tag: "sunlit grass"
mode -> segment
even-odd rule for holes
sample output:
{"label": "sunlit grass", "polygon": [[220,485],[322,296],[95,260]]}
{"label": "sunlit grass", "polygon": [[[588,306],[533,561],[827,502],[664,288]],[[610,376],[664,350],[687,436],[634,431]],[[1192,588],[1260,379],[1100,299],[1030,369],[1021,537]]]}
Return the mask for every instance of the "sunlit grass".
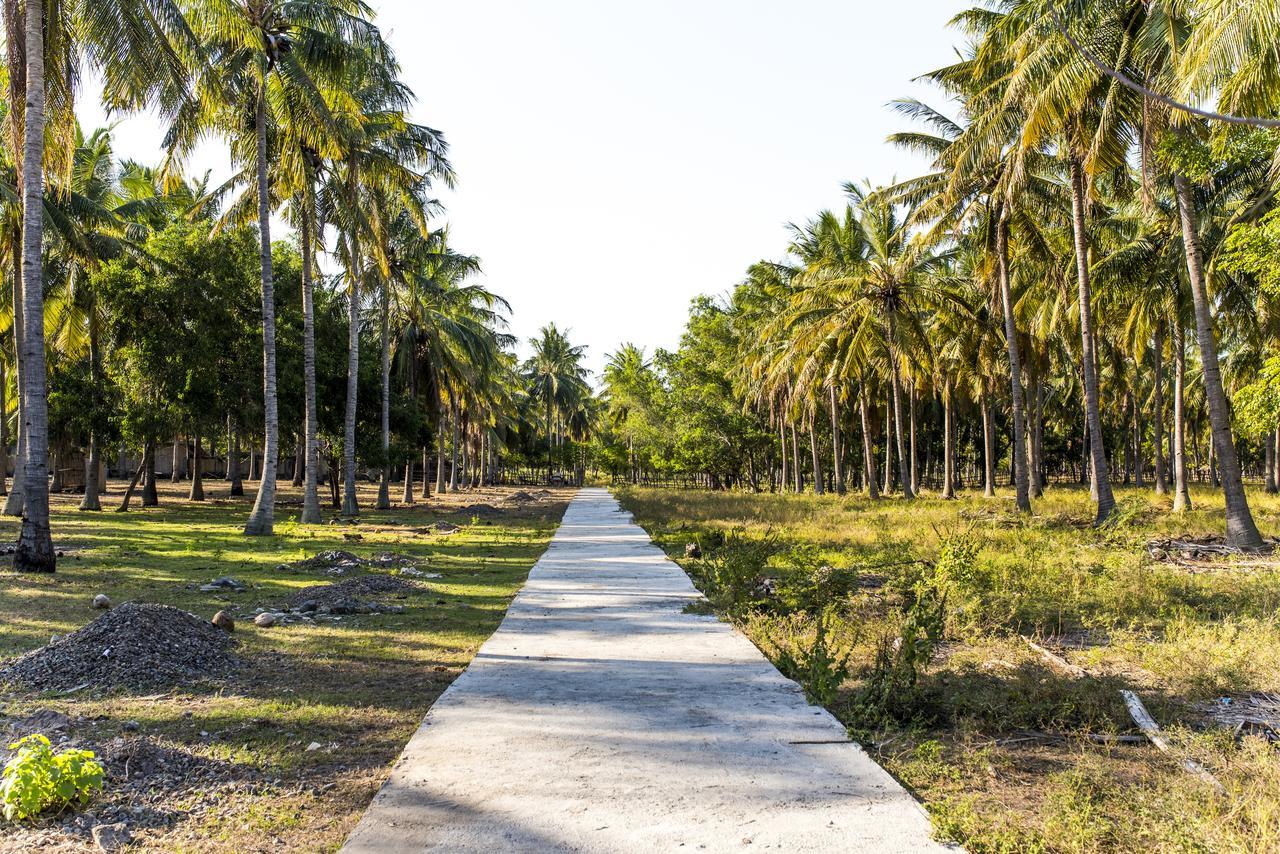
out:
{"label": "sunlit grass", "polygon": [[[139,692],[86,690],[69,696],[10,694],[1,698],[4,713],[18,718],[37,708],[53,708],[76,718],[75,736],[96,744],[118,736],[127,720],[139,723],[138,735],[178,742],[197,754],[230,760],[274,784],[208,793],[192,802],[200,818],[178,822],[171,833],[143,840],[159,850],[255,850],[282,844],[300,850],[333,850],[340,844],[430,704],[462,670],[497,624],[557,526],[567,496],[477,522],[446,513],[452,506],[500,500],[500,493],[468,493],[432,499],[431,505],[364,513],[361,525],[300,526],[293,521],[298,508],[279,506],[275,537],[247,538],[240,532],[253,498],[226,499],[224,483],[212,482],[211,500],[199,505],[184,500],[185,488],[162,486],[162,507],[90,514],[76,511],[77,497],[56,495],[53,522],[55,545],[64,551],[55,576],[37,576],[0,572],[0,658],[17,655],[81,627],[98,615],[89,606],[94,595],[105,592],[117,605],[127,601],[167,603],[207,618],[220,609],[233,609],[243,671],[227,683],[139,696]],[[252,624],[254,609],[277,607],[299,588],[352,577],[280,570],[280,566],[331,548],[365,556],[387,551],[414,557],[420,569],[442,577],[416,579],[430,592],[404,601],[406,612],[345,617],[339,622],[260,629]],[[201,593],[199,585],[228,574],[250,586],[244,593]],[[443,517],[463,527],[457,534],[441,536],[412,531]],[[0,538],[16,536],[17,520],[0,519]],[[307,787],[331,782],[336,785],[318,794]],[[362,502],[369,507],[375,495],[367,489]],[[326,748],[306,752],[313,740]]]}

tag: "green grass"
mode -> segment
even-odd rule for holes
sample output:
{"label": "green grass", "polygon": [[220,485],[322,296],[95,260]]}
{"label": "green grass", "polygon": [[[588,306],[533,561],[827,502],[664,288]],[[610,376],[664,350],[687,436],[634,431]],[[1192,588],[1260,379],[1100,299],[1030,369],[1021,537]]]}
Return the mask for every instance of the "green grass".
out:
{"label": "green grass", "polygon": [[[104,592],[117,604],[128,601],[169,603],[206,618],[222,608],[235,608],[243,671],[225,683],[159,693],[84,691],[69,695],[0,694],[0,714],[18,719],[36,709],[56,709],[71,716],[76,738],[100,745],[122,734],[125,722],[137,721],[140,735],[177,744],[197,755],[232,760],[262,784],[189,794],[187,802],[164,801],[165,809],[187,812],[167,833],[141,834],[146,845],[165,850],[251,850],[282,845],[300,850],[332,850],[340,845],[429,706],[466,665],[497,624],[560,520],[568,495],[480,521],[445,513],[451,506],[486,501],[496,504],[499,493],[465,493],[382,513],[366,512],[360,525],[298,526],[295,509],[279,508],[275,537],[248,538],[239,533],[252,499],[214,498],[199,505],[184,501],[176,488],[162,496],[162,507],[125,513],[77,513],[72,497],[58,498],[53,521],[56,546],[66,548],[55,576],[0,574],[0,660],[33,649],[92,620],[91,599]],[[415,557],[423,570],[442,574],[439,579],[421,579],[431,594],[406,600],[404,613],[345,617],[339,622],[257,628],[251,623],[255,608],[278,606],[296,589],[363,574],[362,570],[335,578],[320,572],[285,572],[279,566],[333,547],[365,555],[390,551]],[[198,585],[228,574],[250,586],[244,593],[201,593]],[[441,517],[464,527],[449,537],[410,531]],[[16,521],[0,521],[0,537],[14,538]],[[359,533],[364,539],[347,542],[343,533]],[[326,747],[309,752],[304,749],[313,740]]]}
{"label": "green grass", "polygon": [[[622,501],[672,557],[680,560],[722,615],[738,624],[769,657],[827,705],[880,760],[927,804],[940,836],[961,841],[971,851],[1280,851],[1280,754],[1255,737],[1239,741],[1208,725],[1201,703],[1221,696],[1280,691],[1280,566],[1269,559],[1192,568],[1151,559],[1144,545],[1153,538],[1222,532],[1222,499],[1206,487],[1192,491],[1197,510],[1177,518],[1147,490],[1117,489],[1123,511],[1119,524],[1095,530],[1087,490],[1051,488],[1029,519],[1014,515],[1012,497],[868,501],[860,496],[762,495],[627,488]],[[1231,791],[1224,799],[1149,746],[1097,745],[1088,736],[1134,731],[1119,695],[1120,688],[1137,689],[1181,753],[1201,760]],[[914,681],[902,678],[901,638],[922,620],[914,603],[931,594],[940,597],[942,640]],[[1019,636],[1044,636],[1091,676],[1082,680],[1054,671]],[[977,544],[977,558],[944,576],[935,567],[942,542]],[[1280,499],[1251,491],[1251,504],[1265,534],[1280,530]],[[889,703],[871,701],[871,686],[888,672],[897,676]],[[684,560],[684,546],[694,540],[703,545],[702,560]]]}

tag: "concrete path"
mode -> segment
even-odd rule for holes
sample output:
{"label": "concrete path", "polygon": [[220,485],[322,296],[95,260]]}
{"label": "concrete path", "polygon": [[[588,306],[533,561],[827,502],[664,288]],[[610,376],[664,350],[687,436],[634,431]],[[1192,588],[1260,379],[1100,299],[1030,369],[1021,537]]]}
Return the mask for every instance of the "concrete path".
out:
{"label": "concrete path", "polygon": [[685,850],[734,851],[743,850],[921,852],[946,850],[930,840],[929,820],[909,794],[847,737],[844,728],[826,711],[808,704],[797,685],[779,674],[747,639],[715,618],[681,613],[683,606],[699,597],[686,575],[658,549],[604,489],[583,489],[570,504],[562,524],[500,626],[467,669],[436,702],[343,849],[351,854],[424,851],[473,852],[532,851],[637,852]]}

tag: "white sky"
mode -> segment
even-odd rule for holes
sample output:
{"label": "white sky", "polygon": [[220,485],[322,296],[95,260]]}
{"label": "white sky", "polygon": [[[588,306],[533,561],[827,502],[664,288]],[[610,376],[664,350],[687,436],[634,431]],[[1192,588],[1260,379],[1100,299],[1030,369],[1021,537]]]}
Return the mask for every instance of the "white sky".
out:
{"label": "white sky", "polygon": [[[593,371],[619,343],[674,347],[693,296],[730,290],[753,261],[782,254],[786,221],[804,221],[822,208],[843,206],[842,182],[910,175],[924,165],[917,158],[886,146],[884,137],[908,125],[884,106],[895,97],[916,96],[947,108],[935,91],[910,83],[913,77],[952,61],[960,36],[944,27],[950,16],[971,4],[958,0],[903,0],[891,4],[849,0],[649,0],[623,3],[618,0],[370,0],[403,65],[403,78],[419,97],[413,119],[445,131],[459,178],[457,192],[442,191],[454,246],[482,258],[485,284],[512,302],[511,330],[525,340],[549,320],[571,330],[574,341],[588,345]],[[115,133],[118,155],[157,162],[162,129],[152,117],[124,119]],[[228,162],[216,143],[209,143],[193,158],[192,169],[226,177]],[[80,113],[87,129],[104,121],[88,90]]]}

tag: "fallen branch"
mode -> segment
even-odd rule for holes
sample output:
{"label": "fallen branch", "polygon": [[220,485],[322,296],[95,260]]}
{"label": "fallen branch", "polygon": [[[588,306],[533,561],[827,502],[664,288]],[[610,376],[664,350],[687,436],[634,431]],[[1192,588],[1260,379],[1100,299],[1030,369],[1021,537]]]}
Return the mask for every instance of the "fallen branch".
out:
{"label": "fallen branch", "polygon": [[[1174,750],[1164,737],[1160,729],[1136,693],[1128,690],[1121,690],[1122,697],[1133,720],[1155,747],[1167,754],[1174,754]],[[1221,794],[1226,794],[1226,789],[1203,765],[1188,757],[1184,757],[1179,760],[1184,770],[1193,774],[1212,786]]]}
{"label": "fallen branch", "polygon": [[1069,662],[1060,656],[1022,635],[1022,640],[1048,663],[1056,669],[1077,678],[1083,678],[1089,675],[1085,669]]}

